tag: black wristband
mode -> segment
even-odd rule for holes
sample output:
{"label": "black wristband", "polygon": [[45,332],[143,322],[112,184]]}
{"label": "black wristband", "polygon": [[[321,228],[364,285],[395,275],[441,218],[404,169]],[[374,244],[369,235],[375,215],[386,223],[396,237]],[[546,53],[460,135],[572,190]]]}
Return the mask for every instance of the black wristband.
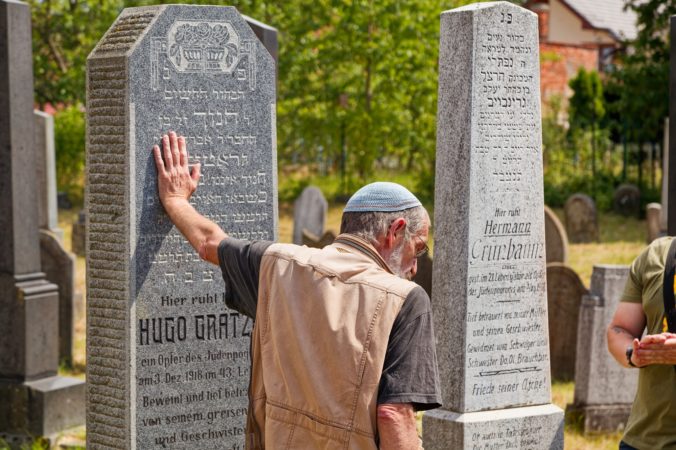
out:
{"label": "black wristband", "polygon": [[632,361],[631,359],[633,355],[633,346],[629,346],[626,350],[626,352],[625,352],[629,366],[634,368],[638,368]]}

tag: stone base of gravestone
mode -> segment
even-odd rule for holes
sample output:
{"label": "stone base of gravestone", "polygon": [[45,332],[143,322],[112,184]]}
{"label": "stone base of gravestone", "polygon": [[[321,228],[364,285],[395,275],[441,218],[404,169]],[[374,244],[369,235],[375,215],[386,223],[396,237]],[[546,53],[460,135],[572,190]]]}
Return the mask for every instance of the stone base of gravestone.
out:
{"label": "stone base of gravestone", "polygon": [[[468,413],[461,414],[440,409],[424,412],[422,425],[425,450],[472,449],[535,449],[562,450],[564,439],[563,411],[552,404],[499,410]],[[433,436],[433,440],[426,437]]]}
{"label": "stone base of gravestone", "polygon": [[83,425],[85,421],[85,382],[77,379],[59,376],[53,376],[19,384],[0,382],[0,402],[9,407],[7,416],[0,415],[0,429],[5,430],[0,434],[0,438],[8,442],[11,447],[15,443],[20,443],[38,436],[50,437],[63,430]]}
{"label": "stone base of gravestone", "polygon": [[74,293],[75,277],[75,257],[64,249],[59,240],[47,231],[41,230],[40,235],[41,265],[47,279],[58,286],[59,298],[59,316],[58,320],[59,326],[59,361],[68,365],[72,365],[72,351],[74,328],[75,297]]}
{"label": "stone base of gravestone", "polygon": [[658,203],[649,203],[646,207],[647,240],[647,243],[650,243],[662,235],[661,224],[661,220],[662,206]]}
{"label": "stone base of gravestone", "polygon": [[592,434],[596,433],[601,434],[620,431],[624,429],[629,418],[632,406],[631,404],[597,405],[581,405],[568,404],[566,410],[566,422],[579,424],[585,433]]}

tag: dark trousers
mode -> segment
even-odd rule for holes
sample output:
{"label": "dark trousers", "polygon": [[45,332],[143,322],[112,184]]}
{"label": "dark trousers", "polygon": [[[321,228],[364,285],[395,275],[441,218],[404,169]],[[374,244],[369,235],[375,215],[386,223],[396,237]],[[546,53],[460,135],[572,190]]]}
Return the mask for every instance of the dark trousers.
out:
{"label": "dark trousers", "polygon": [[639,450],[627,444],[623,441],[621,441],[619,445],[619,450]]}

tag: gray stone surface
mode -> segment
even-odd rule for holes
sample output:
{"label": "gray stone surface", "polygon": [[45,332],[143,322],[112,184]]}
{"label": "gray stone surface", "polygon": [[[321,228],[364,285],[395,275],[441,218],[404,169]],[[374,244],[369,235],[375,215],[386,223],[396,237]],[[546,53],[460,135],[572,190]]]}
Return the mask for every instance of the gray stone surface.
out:
{"label": "gray stone surface", "polygon": [[71,246],[73,253],[79,256],[85,256],[86,250],[86,210],[81,210],[78,215],[78,219],[76,223],[75,221],[72,226],[71,241]]}
{"label": "gray stone surface", "polygon": [[[87,128],[87,254],[88,262],[87,383],[87,448],[240,448],[244,442],[252,321],[224,306],[225,290],[219,270],[202,261],[167,218],[157,196],[156,176],[151,149],[169,129],[185,135],[191,160],[202,164],[202,179],[191,203],[235,238],[276,240],[277,217],[274,61],[235,8],[167,5],[124,10],[88,57]],[[165,417],[190,417],[168,425]]]}
{"label": "gray stone surface", "polygon": [[662,210],[661,213],[660,229],[666,236],[667,230],[668,206],[669,156],[669,118],[667,117],[664,124],[664,137],[662,149],[662,164],[661,199]]}
{"label": "gray stone surface", "polygon": [[278,65],[278,30],[275,28],[243,14],[243,17],[266,49],[274,59],[276,66]]}
{"label": "gray stone surface", "polygon": [[637,186],[630,184],[622,184],[615,190],[613,200],[613,207],[614,211],[625,216],[631,216],[638,217],[640,213],[641,203],[641,191]]}
{"label": "gray stone surface", "polygon": [[417,259],[417,271],[413,281],[422,287],[431,299],[432,291],[433,263],[433,261],[428,252],[426,254],[418,258]]}
{"label": "gray stone surface", "polygon": [[[423,437],[426,450],[475,449],[516,449],[539,450],[562,450],[564,424],[561,418],[561,410],[553,405],[541,405],[492,411],[474,412],[461,414],[441,409],[426,412],[423,417]],[[434,440],[428,437],[434,435]]]}
{"label": "gray stone surface", "polygon": [[662,235],[661,227],[661,223],[662,207],[659,203],[649,203],[646,207],[646,214],[647,236],[647,242],[650,243]]}
{"label": "gray stone surface", "polygon": [[582,296],[587,294],[588,290],[583,284],[578,275],[572,268],[562,263],[548,263],[547,268],[547,289],[549,324],[549,338],[551,361],[551,368],[552,378],[560,380],[574,380],[576,357],[578,320]]}
{"label": "gray stone surface", "polygon": [[[571,414],[581,414],[583,417],[588,409],[592,413],[602,406],[610,418],[614,417],[613,422],[599,418],[584,422],[603,424],[606,432],[623,428],[629,415],[623,416],[617,411],[627,411],[633,401],[636,391],[639,371],[625,368],[618,364],[607,350],[606,331],[619,302],[629,273],[629,266],[594,265],[589,295],[583,297],[579,318],[574,403],[567,411]],[[588,431],[604,431],[597,429]]]}
{"label": "gray stone surface", "polygon": [[326,231],[322,236],[318,236],[310,232],[306,229],[304,229],[302,235],[302,245],[314,248],[323,248],[328,245],[332,244],[336,237],[336,235],[330,230]]}
{"label": "gray stone surface", "polygon": [[68,365],[72,365],[72,350],[74,334],[75,315],[77,307],[75,303],[75,259],[74,255],[66,251],[58,239],[48,231],[40,230],[41,265],[47,279],[58,286],[59,305],[58,309],[59,313],[58,320],[59,330],[58,335],[59,361]]}
{"label": "gray stone surface", "polygon": [[570,243],[586,243],[599,241],[599,233],[596,205],[592,198],[585,194],[577,193],[568,198],[564,206],[565,219],[566,223],[566,229]]}
{"label": "gray stone surface", "polygon": [[546,259],[547,263],[556,262],[567,263],[568,257],[568,238],[564,227],[554,212],[549,208],[546,205],[544,209],[545,215],[545,228],[546,250]]}
{"label": "gray stone surface", "polygon": [[[543,196],[537,15],[507,2],[476,3],[441,14],[435,204],[435,257],[432,298],[444,408],[454,413],[445,419],[448,433],[424,431],[425,448],[443,443],[452,444],[444,448],[472,448],[483,445],[481,435],[475,435],[472,430],[498,431],[489,421],[500,409],[549,404],[551,400],[546,290],[544,204]],[[564,413],[551,405],[554,427],[538,431],[539,435],[556,437],[555,449],[563,444],[559,434]],[[463,414],[491,409],[474,425],[462,420]],[[531,427],[516,426],[526,435]],[[523,441],[520,448],[530,448]]]}
{"label": "gray stone surface", "polygon": [[[30,9],[27,4],[17,1],[0,0],[0,162],[0,228],[3,234],[0,243],[0,352],[0,434],[21,440],[29,436],[38,436],[51,429],[52,417],[36,413],[40,406],[41,399],[28,385],[55,375],[58,367],[58,301],[57,286],[46,281],[45,274],[40,271],[40,250],[38,228],[38,191],[34,142],[33,88]],[[82,385],[83,382],[62,377],[54,377],[57,381]],[[50,392],[64,392],[64,398],[76,399],[65,392],[58,384]]]}
{"label": "gray stone surface", "polygon": [[35,152],[38,189],[38,212],[40,229],[48,230],[56,236],[63,243],[63,231],[58,225],[55,152],[54,131],[54,118],[49,114],[35,110],[34,114],[35,124]]}
{"label": "gray stone surface", "polygon": [[303,243],[303,231],[304,229],[316,236],[323,236],[328,207],[328,204],[320,189],[314,186],[308,186],[303,190],[301,194],[294,202],[294,218],[293,243],[300,245]]}

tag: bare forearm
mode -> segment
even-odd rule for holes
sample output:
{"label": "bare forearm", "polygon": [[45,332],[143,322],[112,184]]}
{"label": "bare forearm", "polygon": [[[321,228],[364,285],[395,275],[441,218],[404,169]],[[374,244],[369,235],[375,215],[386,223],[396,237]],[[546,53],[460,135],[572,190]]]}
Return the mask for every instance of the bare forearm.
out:
{"label": "bare forearm", "polygon": [[420,448],[420,441],[417,434],[415,415],[412,405],[408,404],[385,404],[379,406],[377,412],[377,419],[381,450],[416,450]]}
{"label": "bare forearm", "polygon": [[619,326],[611,324],[607,331],[608,348],[613,357],[615,358],[618,363],[625,367],[630,367],[626,357],[626,351],[629,346],[631,346],[633,341],[636,337],[632,335],[629,331]]}
{"label": "bare forearm", "polygon": [[193,206],[186,200],[174,200],[165,204],[165,209],[170,218],[177,228],[189,242],[194,249],[199,253],[200,257],[214,264],[218,264],[217,248],[219,244],[227,235],[218,225],[197,212]]}

